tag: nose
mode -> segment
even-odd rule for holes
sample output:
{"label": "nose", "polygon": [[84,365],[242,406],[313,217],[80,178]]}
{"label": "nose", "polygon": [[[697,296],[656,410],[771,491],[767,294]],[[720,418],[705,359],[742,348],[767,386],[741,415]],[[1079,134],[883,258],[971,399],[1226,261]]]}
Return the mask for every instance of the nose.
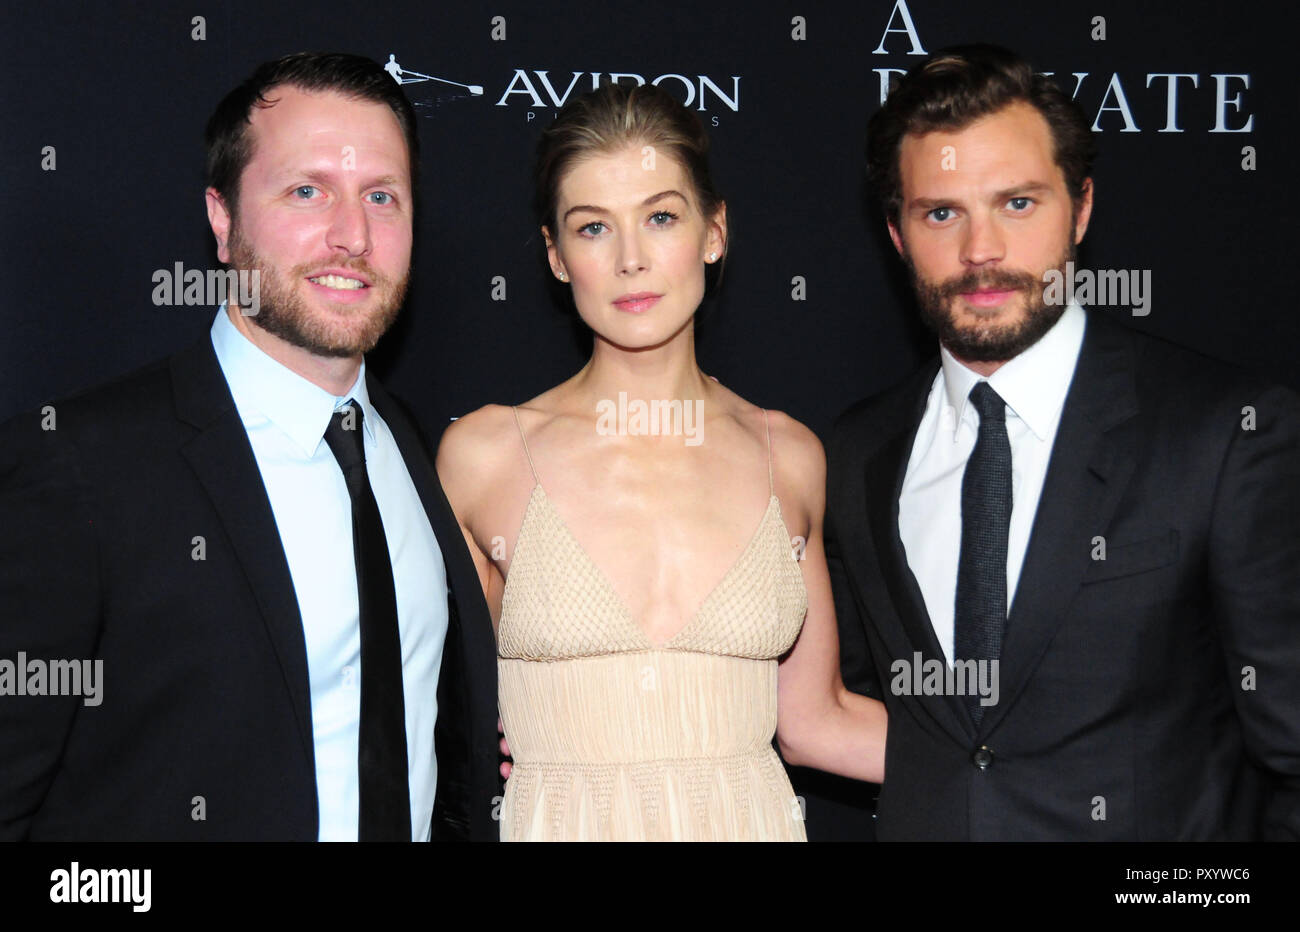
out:
{"label": "nose", "polygon": [[343,198],[336,204],[327,235],[327,244],[332,249],[343,249],[351,257],[366,255],[371,250],[371,242],[368,217],[364,207],[359,201]]}
{"label": "nose", "polygon": [[961,247],[961,260],[968,265],[980,265],[1001,260],[1005,257],[1005,240],[1002,231],[995,218],[986,213],[972,212],[967,224]]}
{"label": "nose", "polygon": [[646,254],[637,231],[621,234],[618,241],[617,270],[619,275],[632,275],[647,268]]}

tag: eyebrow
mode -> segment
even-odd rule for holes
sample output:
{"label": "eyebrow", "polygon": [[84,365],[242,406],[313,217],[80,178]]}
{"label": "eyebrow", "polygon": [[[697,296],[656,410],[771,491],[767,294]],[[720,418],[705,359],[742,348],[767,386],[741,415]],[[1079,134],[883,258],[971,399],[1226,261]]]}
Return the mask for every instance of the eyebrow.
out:
{"label": "eyebrow", "polygon": [[[1052,190],[1050,185],[1042,182],[1031,181],[999,190],[992,195],[991,200],[996,202],[1027,195],[1048,193]],[[959,199],[955,198],[914,198],[909,203],[909,209],[923,208],[928,210],[958,203]]]}
{"label": "eyebrow", "polygon": [[[337,176],[333,172],[316,169],[302,171],[294,169],[288,169],[276,174],[274,178],[287,180],[300,178],[309,181],[325,184],[333,182]],[[396,176],[387,174],[371,178],[363,187],[371,187],[377,185],[399,187],[403,185],[403,181]]]}
{"label": "eyebrow", "polygon": [[[673,189],[669,189],[650,196],[643,201],[640,206],[644,207],[649,206],[670,197],[677,197],[684,201],[688,201],[683,194]],[[567,210],[561,219],[566,220],[572,213],[584,211],[595,213],[607,212],[605,208],[593,205],[575,205]]]}

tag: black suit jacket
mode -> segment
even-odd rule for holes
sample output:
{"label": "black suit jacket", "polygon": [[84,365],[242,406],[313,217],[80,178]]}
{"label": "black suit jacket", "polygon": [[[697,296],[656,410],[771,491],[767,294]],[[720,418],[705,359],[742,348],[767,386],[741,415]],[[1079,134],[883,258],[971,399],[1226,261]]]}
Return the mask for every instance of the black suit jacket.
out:
{"label": "black suit jacket", "polygon": [[[21,415],[0,428],[0,658],[103,659],[102,704],[87,707],[80,697],[0,696],[0,838],[100,840],[316,840],[319,824],[307,659],[302,622],[277,527],[253,453],[208,336],[168,360],[53,406],[54,430],[42,429],[42,414]],[[373,378],[367,380],[371,400],[392,431],[441,548],[450,590],[450,621],[440,675],[435,740],[439,776],[431,824],[434,839],[497,839],[493,798],[498,794],[495,654],[489,618],[476,573],[415,421]],[[195,560],[196,538],[202,538],[206,558]]]}
{"label": "black suit jacket", "polygon": [[898,496],[928,392],[939,366],[937,358],[896,389],[850,408],[837,421],[828,450],[827,546],[847,685],[884,697],[889,715],[885,776],[875,828],[879,839],[1042,840],[1255,839],[1300,837],[1300,399],[1207,359],[1120,326],[1090,311],[1081,356],[1069,390],[1008,621],[1001,655],[1000,698],[976,728],[959,695],[896,695],[894,661],[943,658],[898,533]]}

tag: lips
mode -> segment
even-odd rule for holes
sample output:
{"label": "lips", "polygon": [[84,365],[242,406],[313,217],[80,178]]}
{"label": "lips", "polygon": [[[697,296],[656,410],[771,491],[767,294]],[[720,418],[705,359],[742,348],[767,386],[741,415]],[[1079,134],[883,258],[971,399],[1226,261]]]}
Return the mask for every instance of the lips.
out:
{"label": "lips", "polygon": [[372,283],[368,276],[364,277],[360,273],[342,269],[328,269],[306,277],[309,289],[320,296],[328,305],[335,308],[369,304],[371,300]]}
{"label": "lips", "polygon": [[640,292],[626,294],[614,299],[612,303],[620,310],[631,313],[640,313],[650,308],[663,296],[659,293],[647,292]]}
{"label": "lips", "polygon": [[994,307],[1000,304],[1016,293],[1014,289],[1004,290],[982,290],[974,292],[962,293],[961,297],[971,304],[978,307]]}
{"label": "lips", "polygon": [[328,269],[307,277],[310,282],[317,285],[335,290],[359,290],[370,287],[371,283],[366,277],[355,272],[339,269]]}

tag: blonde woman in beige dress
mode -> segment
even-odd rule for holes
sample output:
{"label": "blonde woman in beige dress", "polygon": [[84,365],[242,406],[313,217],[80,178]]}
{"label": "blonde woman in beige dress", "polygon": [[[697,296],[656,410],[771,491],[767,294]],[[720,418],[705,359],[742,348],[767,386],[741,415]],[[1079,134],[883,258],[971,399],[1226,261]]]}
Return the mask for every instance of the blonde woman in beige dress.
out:
{"label": "blonde woman in beige dress", "polygon": [[[544,134],[537,158],[538,205],[550,268],[572,291],[574,305],[594,337],[590,361],[567,381],[516,407],[489,405],[453,422],[439,446],[438,471],[474,557],[497,631],[500,711],[513,761],[501,809],[502,840],[805,840],[801,808],[772,744],[774,735],[786,761],[875,782],[882,781],[886,716],[882,703],[847,691],[840,678],[835,617],[822,540],[825,461],[817,436],[790,417],[749,403],[699,370],[692,321],[705,291],[706,269],[722,261],[727,249],[726,210],[707,173],[707,140],[696,116],[658,88],[608,86],[568,105]],[[658,420],[651,400],[676,402]]]}

